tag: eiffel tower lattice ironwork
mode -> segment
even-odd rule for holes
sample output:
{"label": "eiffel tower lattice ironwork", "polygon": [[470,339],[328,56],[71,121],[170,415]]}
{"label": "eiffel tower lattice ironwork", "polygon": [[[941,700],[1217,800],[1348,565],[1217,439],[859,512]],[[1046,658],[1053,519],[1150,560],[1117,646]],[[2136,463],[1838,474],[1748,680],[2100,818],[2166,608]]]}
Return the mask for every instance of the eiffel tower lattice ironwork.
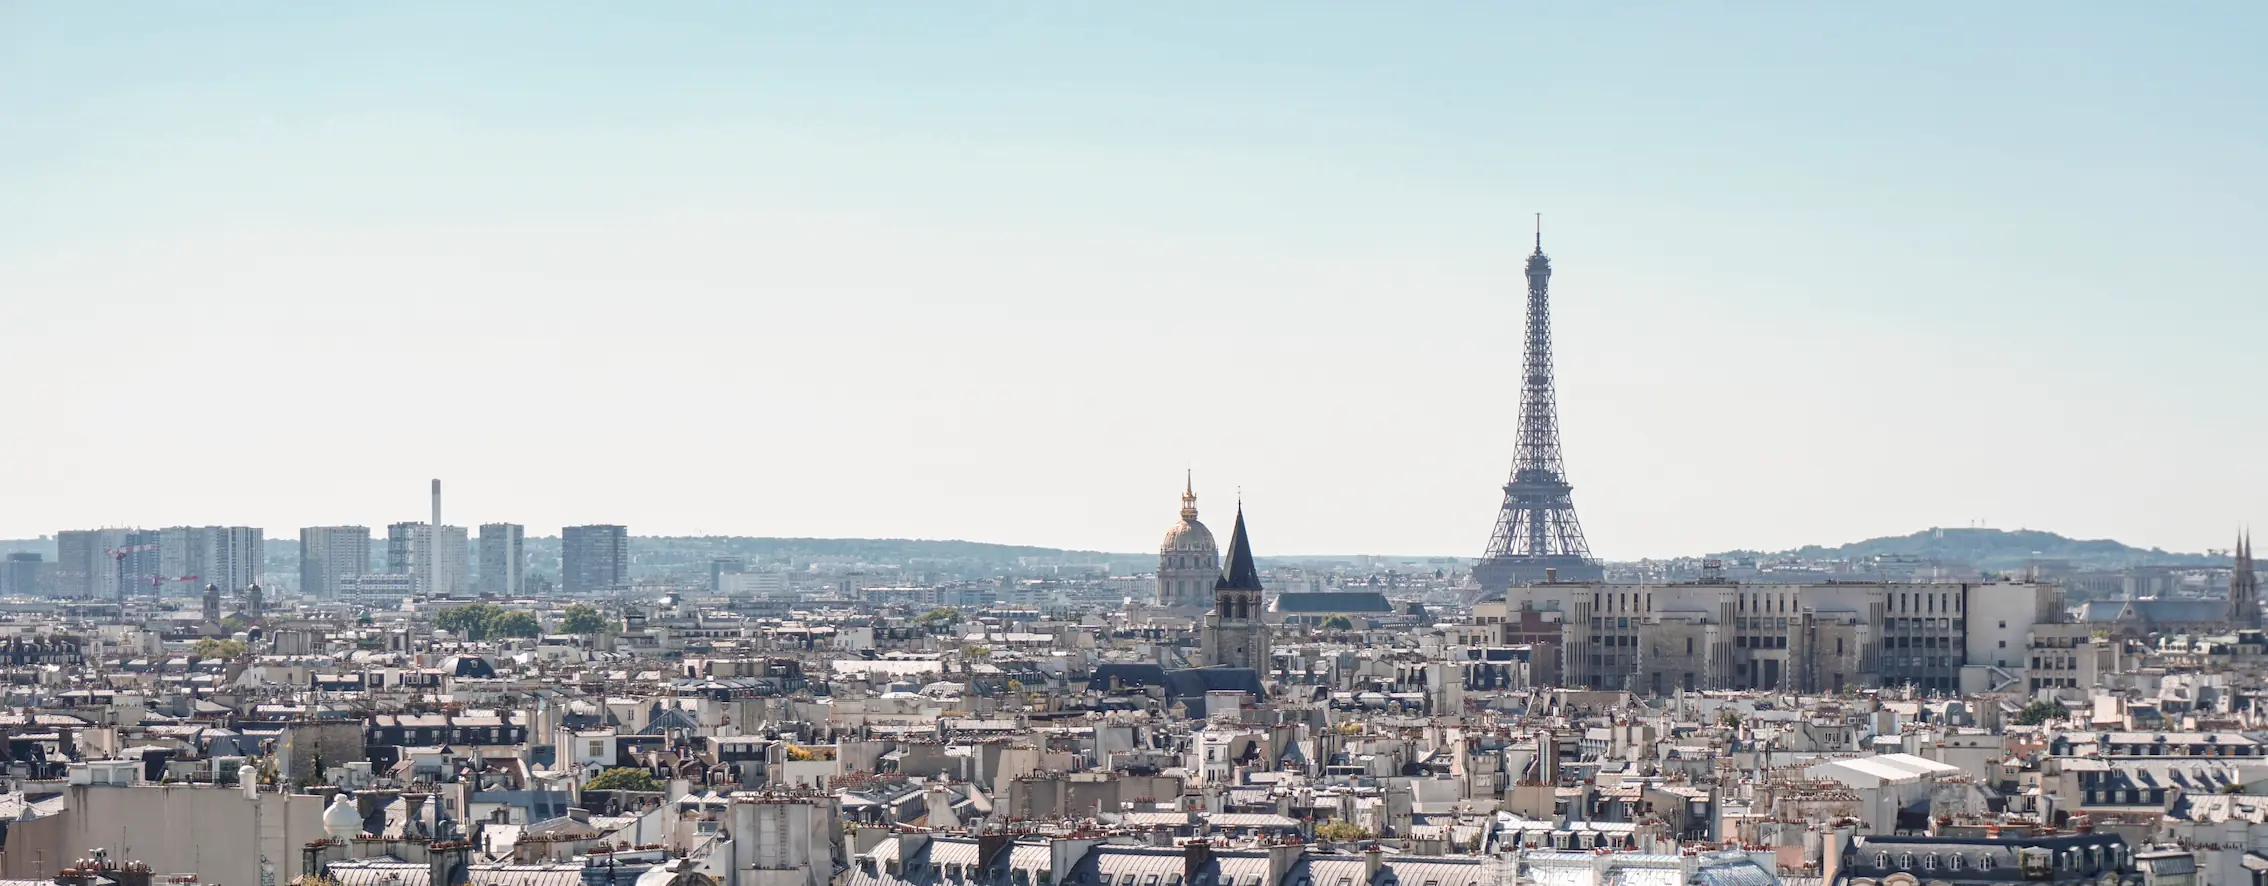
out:
{"label": "eiffel tower lattice ironwork", "polygon": [[1539,214],[1536,248],[1526,261],[1528,292],[1520,414],[1516,459],[1496,523],[1485,553],[1473,572],[1483,600],[1502,596],[1509,587],[1546,581],[1597,581],[1603,579],[1603,568],[1592,559],[1575,510],[1563,462],[1558,428],[1551,343],[1549,289],[1551,265],[1541,246]]}

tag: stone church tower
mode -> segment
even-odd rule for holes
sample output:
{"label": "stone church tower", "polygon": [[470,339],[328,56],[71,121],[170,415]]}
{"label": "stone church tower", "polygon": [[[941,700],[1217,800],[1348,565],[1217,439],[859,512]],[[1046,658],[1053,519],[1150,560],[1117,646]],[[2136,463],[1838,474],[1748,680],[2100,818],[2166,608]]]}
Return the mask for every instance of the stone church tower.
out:
{"label": "stone church tower", "polygon": [[2236,628],[2258,628],[2263,625],[2259,599],[2259,582],[2248,531],[2239,538],[2230,582],[2228,606],[2226,614],[2227,620]]}
{"label": "stone church tower", "polygon": [[1213,610],[1205,615],[1202,632],[1202,650],[1206,667],[1254,668],[1265,675],[1270,664],[1267,629],[1264,619],[1263,590],[1251,550],[1240,502],[1225,561],[1213,588]]}
{"label": "stone church tower", "polygon": [[1220,576],[1219,554],[1212,533],[1197,517],[1193,487],[1186,479],[1179,522],[1168,531],[1161,546],[1157,580],[1157,602],[1160,606],[1199,609],[1209,604],[1211,588]]}

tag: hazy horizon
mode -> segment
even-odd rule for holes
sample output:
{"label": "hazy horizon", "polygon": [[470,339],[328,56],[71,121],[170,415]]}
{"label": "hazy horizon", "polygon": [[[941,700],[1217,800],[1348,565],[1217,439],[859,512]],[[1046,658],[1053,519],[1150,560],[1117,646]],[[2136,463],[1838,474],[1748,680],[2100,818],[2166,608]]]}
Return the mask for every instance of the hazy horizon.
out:
{"label": "hazy horizon", "polygon": [[1830,544],[1976,522],[2187,552],[2228,546],[2242,523],[2268,520],[2268,427],[2257,405],[2268,259],[2268,121],[2254,110],[2268,73],[2254,46],[2268,8],[1925,4],[1883,11],[1799,4],[1634,8],[1274,4],[577,7],[408,3],[373,7],[12,5],[0,13],[0,369],[10,381],[0,537],[109,525],[373,525],[425,518],[428,477],[448,483],[448,523],[626,524],[635,534],[939,538],[1103,551],[1154,550],[1192,468],[1204,518],[1224,539],[1241,487],[1257,553],[1406,550],[1479,555],[1513,454],[1524,257],[1538,210],[1551,257],[1561,423],[1573,496],[1594,553],[1609,559]]}

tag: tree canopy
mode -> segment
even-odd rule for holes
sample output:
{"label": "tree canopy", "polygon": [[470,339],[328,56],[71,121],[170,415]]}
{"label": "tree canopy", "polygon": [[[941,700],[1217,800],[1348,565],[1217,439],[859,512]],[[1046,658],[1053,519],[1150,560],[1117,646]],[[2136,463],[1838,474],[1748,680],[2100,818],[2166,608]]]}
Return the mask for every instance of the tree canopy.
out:
{"label": "tree canopy", "polygon": [[2018,725],[2039,725],[2054,719],[2061,719],[2070,715],[2070,711],[2059,702],[2044,700],[2036,700],[2024,706],[2016,716],[2015,721]]}
{"label": "tree canopy", "polygon": [[536,637],[542,632],[540,622],[530,613],[518,610],[510,610],[492,603],[480,602],[452,608],[441,613],[434,619],[437,626],[469,640],[478,640],[507,637]]}
{"label": "tree canopy", "polygon": [[925,626],[939,624],[956,624],[962,620],[962,613],[957,609],[949,607],[939,607],[927,611],[913,619],[916,623]]}
{"label": "tree canopy", "polygon": [[644,770],[628,767],[615,767],[604,771],[584,785],[582,789],[586,791],[635,791],[652,792],[664,790],[664,784]]}
{"label": "tree canopy", "polygon": [[1335,819],[1316,826],[1313,835],[1318,839],[1339,842],[1349,842],[1367,839],[1372,836],[1367,830],[1351,822]]}
{"label": "tree canopy", "polygon": [[500,613],[488,622],[487,629],[488,636],[502,638],[531,638],[541,635],[541,625],[534,615],[525,611],[512,610]]}
{"label": "tree canopy", "polygon": [[233,659],[248,653],[248,645],[241,641],[230,639],[207,638],[196,641],[191,650],[201,658],[212,659]]}
{"label": "tree canopy", "polygon": [[562,628],[564,633],[583,635],[595,634],[603,631],[606,625],[605,619],[595,607],[582,603],[576,603],[565,607]]}

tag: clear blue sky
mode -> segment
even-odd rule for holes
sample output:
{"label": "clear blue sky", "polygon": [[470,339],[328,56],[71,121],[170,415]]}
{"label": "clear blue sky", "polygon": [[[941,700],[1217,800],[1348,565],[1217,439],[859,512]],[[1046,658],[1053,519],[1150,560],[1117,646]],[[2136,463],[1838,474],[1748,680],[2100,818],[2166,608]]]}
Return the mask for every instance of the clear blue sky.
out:
{"label": "clear blue sky", "polygon": [[449,481],[451,522],[626,522],[636,532],[950,537],[1124,550],[1155,546],[1189,465],[1216,527],[1243,487],[1260,552],[1479,553],[1513,449],[1522,257],[1538,210],[1554,262],[1563,423],[1576,499],[1596,551],[1615,558],[1826,542],[1977,521],[2186,549],[2226,546],[2240,520],[2268,521],[2263,282],[2268,265],[2267,8],[2256,4],[1912,4],[1874,15],[1851,4],[1300,4],[12,4],[0,6],[0,373],[7,385],[0,537],[103,524],[253,523],[280,537],[305,524],[422,519],[426,477]]}

